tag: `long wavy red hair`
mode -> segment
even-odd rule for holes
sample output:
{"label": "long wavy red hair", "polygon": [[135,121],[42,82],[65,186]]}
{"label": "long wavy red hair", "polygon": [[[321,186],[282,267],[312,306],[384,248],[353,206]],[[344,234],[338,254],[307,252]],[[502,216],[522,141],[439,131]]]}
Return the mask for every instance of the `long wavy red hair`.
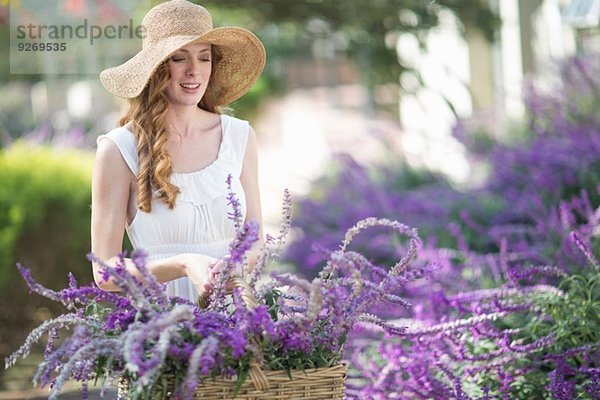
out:
{"label": "long wavy red hair", "polygon": [[[138,209],[145,212],[151,212],[153,196],[165,203],[172,209],[175,205],[179,188],[170,182],[173,171],[171,158],[167,151],[168,133],[166,127],[166,116],[169,104],[165,95],[165,91],[171,78],[169,73],[168,58],[159,65],[140,95],[128,100],[128,109],[118,122],[121,127],[131,121],[133,133],[135,137],[138,157],[138,172],[135,180],[137,196],[136,200]],[[223,91],[211,80],[198,106],[207,111],[219,114],[223,112],[222,107],[215,103]],[[218,47],[211,45],[211,52],[212,72],[221,58]]]}

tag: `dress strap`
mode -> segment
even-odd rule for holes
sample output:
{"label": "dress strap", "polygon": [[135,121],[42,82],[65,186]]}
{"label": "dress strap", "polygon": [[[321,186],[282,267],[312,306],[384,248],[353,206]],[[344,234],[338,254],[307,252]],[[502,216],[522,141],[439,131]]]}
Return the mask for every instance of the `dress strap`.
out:
{"label": "dress strap", "polygon": [[97,140],[97,144],[103,139],[107,138],[113,141],[117,146],[123,158],[133,174],[137,176],[138,170],[138,157],[135,137],[131,131],[124,127],[118,127],[105,134],[98,136]]}
{"label": "dress strap", "polygon": [[236,172],[238,176],[241,174],[246,147],[250,129],[250,125],[248,121],[226,115],[226,126],[222,129],[226,130],[226,137],[228,141],[228,145],[231,146],[232,154],[234,158],[234,163],[237,168]]}

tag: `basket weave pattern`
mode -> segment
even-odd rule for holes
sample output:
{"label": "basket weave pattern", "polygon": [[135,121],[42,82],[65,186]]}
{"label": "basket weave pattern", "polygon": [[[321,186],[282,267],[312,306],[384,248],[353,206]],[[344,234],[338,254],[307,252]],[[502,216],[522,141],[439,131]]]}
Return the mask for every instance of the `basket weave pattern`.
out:
{"label": "basket weave pattern", "polygon": [[[219,400],[231,399],[250,400],[291,400],[304,399],[308,400],[327,399],[343,399],[345,391],[344,384],[348,366],[341,364],[329,368],[309,369],[303,371],[295,370],[291,371],[291,381],[286,371],[263,371],[269,383],[270,388],[264,391],[256,389],[250,378],[244,382],[234,398],[236,382],[235,378],[226,378],[206,379],[204,383],[199,385],[195,391],[194,399]],[[155,397],[169,399],[173,394],[174,387],[168,387],[163,393],[163,388],[156,388],[155,394],[166,393],[166,397]],[[119,392],[124,394],[127,390],[127,384],[122,380],[119,384]],[[119,395],[119,399],[128,399]]]}

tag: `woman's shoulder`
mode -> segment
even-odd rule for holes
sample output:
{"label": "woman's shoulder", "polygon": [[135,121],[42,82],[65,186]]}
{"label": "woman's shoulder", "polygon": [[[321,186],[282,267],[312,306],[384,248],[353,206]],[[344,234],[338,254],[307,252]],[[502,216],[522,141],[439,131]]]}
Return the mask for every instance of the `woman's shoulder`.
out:
{"label": "woman's shoulder", "polygon": [[250,125],[248,121],[240,118],[224,114],[222,114],[224,121],[224,125],[223,129],[228,141],[236,155],[237,159],[243,157],[250,132]]}
{"label": "woman's shoulder", "polygon": [[249,123],[247,120],[237,117],[226,114],[221,114],[221,116],[228,125],[233,129],[240,130],[245,131],[243,130],[248,130]]}
{"label": "woman's shoulder", "polygon": [[226,114],[222,114],[224,125],[223,129],[227,134],[229,136],[229,140],[240,145],[245,144],[246,141],[251,130],[250,122],[244,119],[232,116]]}
{"label": "woman's shoulder", "polygon": [[[137,169],[138,159],[136,142],[134,134],[130,131],[131,127],[130,123],[120,127],[117,127],[104,134],[98,136],[97,140],[98,150],[108,153],[115,153],[114,148],[116,145],[116,148],[130,169],[135,174],[137,174]],[[109,139],[106,145],[102,147],[101,142],[106,139]],[[107,150],[103,150],[102,148],[107,148]]]}
{"label": "woman's shoulder", "polygon": [[97,139],[98,144],[103,138],[108,138],[112,140],[127,143],[133,143],[135,147],[135,137],[131,129],[131,121],[123,126],[117,127],[114,128],[104,134],[99,135]]}

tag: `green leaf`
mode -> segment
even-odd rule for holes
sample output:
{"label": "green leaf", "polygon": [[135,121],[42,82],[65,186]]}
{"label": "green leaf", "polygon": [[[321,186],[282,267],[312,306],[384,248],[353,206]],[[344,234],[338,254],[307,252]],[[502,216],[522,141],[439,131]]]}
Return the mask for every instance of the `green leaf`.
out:
{"label": "green leaf", "polygon": [[94,300],[91,300],[89,304],[86,306],[85,311],[85,316],[90,316],[97,315],[98,313],[99,306],[98,305]]}
{"label": "green leaf", "polygon": [[278,319],[278,306],[277,301],[280,295],[279,291],[275,289],[272,290],[266,294],[265,299],[266,303],[268,306],[268,311],[273,321],[277,321]]}
{"label": "green leaf", "polygon": [[233,393],[234,398],[238,394],[241,387],[247,378],[247,377],[249,373],[247,369],[241,369],[238,374],[237,377],[236,385],[234,389],[234,395]]}

